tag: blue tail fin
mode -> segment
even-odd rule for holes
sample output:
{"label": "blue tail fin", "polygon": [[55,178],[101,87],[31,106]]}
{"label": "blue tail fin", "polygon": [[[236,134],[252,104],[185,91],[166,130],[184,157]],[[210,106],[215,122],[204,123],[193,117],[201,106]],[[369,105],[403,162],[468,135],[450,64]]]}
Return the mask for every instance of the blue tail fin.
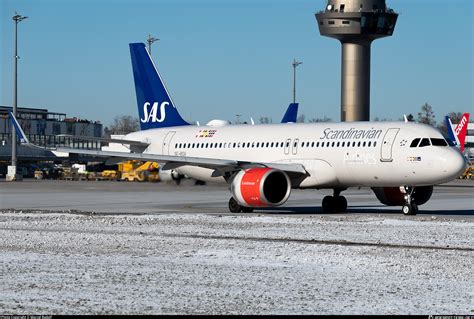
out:
{"label": "blue tail fin", "polygon": [[452,127],[452,123],[449,117],[450,116],[445,116],[445,123],[447,130],[448,136],[451,142],[455,145],[459,145],[459,140],[454,132]]}
{"label": "blue tail fin", "polygon": [[298,103],[291,103],[288,107],[288,108],[281,122],[282,123],[289,123],[291,122],[296,123],[297,119],[298,107]]}
{"label": "blue tail fin", "polygon": [[150,56],[143,43],[129,43],[134,78],[141,130],[145,130],[155,128],[189,125],[180,115],[171,99],[165,86]]}

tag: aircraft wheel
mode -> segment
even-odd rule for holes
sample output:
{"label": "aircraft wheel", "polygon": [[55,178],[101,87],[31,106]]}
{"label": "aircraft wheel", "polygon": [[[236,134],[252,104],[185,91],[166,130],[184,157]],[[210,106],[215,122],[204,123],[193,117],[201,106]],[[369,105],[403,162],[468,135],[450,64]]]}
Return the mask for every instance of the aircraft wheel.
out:
{"label": "aircraft wheel", "polygon": [[405,204],[402,208],[402,213],[407,216],[412,215],[416,215],[418,212],[418,206],[413,202],[410,204]]}
{"label": "aircraft wheel", "polygon": [[254,209],[252,208],[254,207],[249,207],[241,206],[241,211],[245,213],[252,213]]}
{"label": "aircraft wheel", "polygon": [[238,203],[232,196],[229,200],[228,206],[230,211],[230,212],[235,213],[241,212],[242,210],[242,206],[238,204]]}
{"label": "aircraft wheel", "polygon": [[334,201],[335,203],[335,211],[338,212],[346,212],[347,208],[347,199],[343,196],[337,196]]}
{"label": "aircraft wheel", "polygon": [[322,205],[322,209],[324,213],[334,213],[335,209],[335,200],[333,196],[326,196],[323,198]]}

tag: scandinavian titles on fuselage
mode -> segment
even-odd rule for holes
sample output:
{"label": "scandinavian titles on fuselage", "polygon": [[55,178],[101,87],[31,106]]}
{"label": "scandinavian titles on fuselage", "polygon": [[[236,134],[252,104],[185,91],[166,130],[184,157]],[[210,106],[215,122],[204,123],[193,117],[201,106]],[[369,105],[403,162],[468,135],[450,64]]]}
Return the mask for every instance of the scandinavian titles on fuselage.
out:
{"label": "scandinavian titles on fuselage", "polygon": [[323,136],[320,137],[320,139],[376,139],[380,137],[383,131],[380,129],[377,130],[372,128],[367,130],[365,129],[359,130],[352,128],[345,130],[341,130],[326,128],[323,132]]}

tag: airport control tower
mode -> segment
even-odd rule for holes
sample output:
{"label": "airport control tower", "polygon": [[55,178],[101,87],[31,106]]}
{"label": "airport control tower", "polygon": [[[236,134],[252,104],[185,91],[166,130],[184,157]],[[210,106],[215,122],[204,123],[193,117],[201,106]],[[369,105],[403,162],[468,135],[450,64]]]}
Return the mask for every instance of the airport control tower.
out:
{"label": "airport control tower", "polygon": [[328,0],[325,10],[316,14],[320,34],[326,36],[340,40],[342,47],[341,86],[341,121],[368,121],[370,117],[370,72],[371,44],[374,40],[392,35],[397,21],[398,14],[387,8],[385,0]]}

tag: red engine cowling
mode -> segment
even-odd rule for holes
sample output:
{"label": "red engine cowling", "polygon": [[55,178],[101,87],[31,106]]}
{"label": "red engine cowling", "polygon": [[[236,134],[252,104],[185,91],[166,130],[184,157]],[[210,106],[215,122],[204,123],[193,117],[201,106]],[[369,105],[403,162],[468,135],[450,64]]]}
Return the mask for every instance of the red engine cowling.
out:
{"label": "red engine cowling", "polygon": [[279,206],[286,202],[290,195],[291,189],[291,183],[289,177],[285,172],[271,168],[250,168],[252,169],[242,170],[236,175],[231,184],[231,191],[234,198],[240,205],[250,207]]}
{"label": "red engine cowling", "polygon": [[[399,187],[379,187],[375,188],[371,188],[380,202],[388,206],[402,206],[405,204],[404,195]],[[422,187],[415,187],[413,194],[412,194],[414,202],[418,205],[422,205],[428,201],[431,198],[433,190],[433,186],[424,186]]]}

